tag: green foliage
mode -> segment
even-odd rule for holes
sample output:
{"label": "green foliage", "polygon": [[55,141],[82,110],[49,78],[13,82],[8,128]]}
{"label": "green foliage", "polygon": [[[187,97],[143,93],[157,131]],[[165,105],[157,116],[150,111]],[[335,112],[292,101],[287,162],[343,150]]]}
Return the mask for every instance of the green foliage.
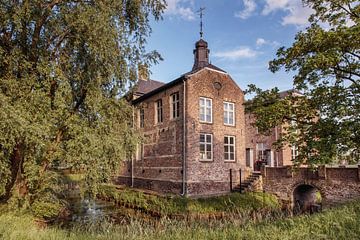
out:
{"label": "green foliage", "polygon": [[35,217],[47,220],[51,220],[57,218],[64,209],[64,205],[62,204],[58,201],[50,201],[47,199],[43,200],[37,200],[31,205],[31,209],[33,214]]}
{"label": "green foliage", "polygon": [[80,225],[68,230],[52,227],[45,229],[40,229],[32,222],[32,218],[27,215],[17,215],[13,213],[0,213],[0,236],[5,239],[12,240],[35,240],[50,239],[59,240],[120,239],[155,239],[159,240],[166,239],[257,239],[261,240],[282,239],[325,239],[329,240],[350,239],[357,239],[360,234],[360,222],[358,218],[360,211],[360,202],[358,201],[353,203],[349,203],[343,206],[327,210],[322,213],[311,215],[307,215],[291,218],[267,221],[260,223],[256,223],[248,222],[246,225],[240,224],[236,221],[224,221],[220,220],[208,223],[202,223],[191,221],[177,221],[162,219],[155,224],[135,220],[125,225],[114,225],[104,222],[101,227],[96,229]]}
{"label": "green foliage", "polygon": [[258,94],[253,101],[248,103],[248,108],[257,118],[256,126],[265,133],[269,129],[277,125],[285,126],[287,133],[279,140],[278,144],[285,144],[296,145],[299,149],[300,155],[295,160],[295,165],[304,163],[312,165],[331,163],[338,157],[352,155],[356,162],[360,157],[360,30],[360,5],[358,1],[350,0],[333,1],[329,0],[325,1],[303,0],[303,2],[313,8],[315,12],[309,19],[311,25],[305,30],[298,33],[292,46],[288,48],[283,47],[278,50],[276,59],[270,62],[270,70],[274,72],[279,71],[282,67],[288,72],[296,72],[293,82],[295,89],[303,93],[304,97],[289,96],[282,99],[277,95],[277,88],[270,91],[262,91],[254,86],[250,86],[249,92],[254,92]]}
{"label": "green foliage", "polygon": [[120,161],[127,158],[134,150],[139,137],[132,127],[132,107],[121,97],[135,84],[137,77],[137,67],[156,63],[160,58],[158,52],[145,52],[146,39],[152,30],[149,25],[150,17],[160,19],[164,6],[164,0],[144,1],[140,0],[108,1],[57,1],[33,0],[31,1],[1,1],[0,6],[0,189],[0,195],[6,201],[11,195],[24,199],[31,205],[44,193],[59,197],[59,177],[53,169],[59,167],[70,167],[84,172],[84,190],[91,195],[96,195],[97,185],[109,179],[118,168]]}

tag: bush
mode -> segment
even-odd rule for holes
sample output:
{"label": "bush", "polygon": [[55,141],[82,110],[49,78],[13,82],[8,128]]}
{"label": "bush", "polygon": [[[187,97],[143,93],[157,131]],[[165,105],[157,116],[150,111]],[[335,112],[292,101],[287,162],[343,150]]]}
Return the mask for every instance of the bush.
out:
{"label": "bush", "polygon": [[34,216],[41,219],[48,220],[53,220],[59,217],[61,214],[66,208],[65,204],[56,199],[52,199],[44,198],[43,199],[39,199],[34,202],[31,206],[31,211]]}

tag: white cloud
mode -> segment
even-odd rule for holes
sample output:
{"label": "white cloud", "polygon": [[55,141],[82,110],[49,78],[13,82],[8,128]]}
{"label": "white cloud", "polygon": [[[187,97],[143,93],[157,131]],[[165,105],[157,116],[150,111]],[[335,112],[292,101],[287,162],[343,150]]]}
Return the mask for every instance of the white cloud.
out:
{"label": "white cloud", "polygon": [[246,19],[250,17],[254,12],[255,11],[257,6],[254,0],[243,0],[243,3],[245,8],[241,11],[235,13],[235,17],[241,18],[242,19]]}
{"label": "white cloud", "polygon": [[275,41],[272,41],[266,40],[262,38],[257,38],[256,42],[256,46],[259,47],[263,46],[264,45],[270,45],[274,47],[276,47],[280,45],[279,42]]}
{"label": "white cloud", "polygon": [[262,38],[258,38],[256,41],[256,45],[259,46],[261,46],[267,43],[267,41],[266,40]]}
{"label": "white cloud", "polygon": [[293,25],[302,26],[307,25],[309,16],[313,13],[312,9],[303,5],[301,0],[265,0],[266,3],[264,8],[262,12],[263,15],[267,15],[273,12],[279,11],[283,11],[287,13],[287,15],[282,18],[282,25]]}
{"label": "white cloud", "polygon": [[256,51],[255,51],[248,47],[244,47],[244,46],[233,50],[227,51],[216,52],[215,51],[214,56],[218,58],[225,59],[234,60],[244,58],[252,58],[258,55],[260,53]]}
{"label": "white cloud", "polygon": [[192,8],[194,4],[195,3],[191,0],[166,0],[167,4],[167,9],[166,7],[165,14],[167,15],[171,15],[178,16],[185,20],[192,21],[190,20],[195,20],[195,14]]}
{"label": "white cloud", "polygon": [[[292,0],[265,0],[266,3],[264,8],[262,12],[263,15],[267,15],[272,12],[280,9],[284,9],[290,4],[288,3]],[[302,0],[297,0],[300,1]]]}

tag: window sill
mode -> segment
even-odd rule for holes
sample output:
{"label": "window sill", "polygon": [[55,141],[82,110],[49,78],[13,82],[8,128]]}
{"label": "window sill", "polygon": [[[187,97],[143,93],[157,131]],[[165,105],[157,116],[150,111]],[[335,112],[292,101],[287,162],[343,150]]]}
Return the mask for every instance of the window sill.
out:
{"label": "window sill", "polygon": [[236,125],[234,124],[225,124],[224,122],[224,126],[232,127],[236,127]]}
{"label": "window sill", "polygon": [[175,117],[177,118],[171,118],[170,121],[176,121],[180,120],[180,117]]}
{"label": "window sill", "polygon": [[207,160],[203,159],[199,159],[199,162],[213,162],[213,159]]}
{"label": "window sill", "polygon": [[225,163],[235,163],[237,161],[235,160],[224,160]]}
{"label": "window sill", "polygon": [[204,124],[209,124],[210,125],[214,123],[212,122],[207,122],[199,120],[199,123]]}

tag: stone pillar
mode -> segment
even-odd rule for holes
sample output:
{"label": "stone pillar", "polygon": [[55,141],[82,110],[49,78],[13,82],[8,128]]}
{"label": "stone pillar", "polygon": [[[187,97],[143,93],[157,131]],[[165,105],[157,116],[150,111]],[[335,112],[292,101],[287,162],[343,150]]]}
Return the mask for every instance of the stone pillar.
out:
{"label": "stone pillar", "polygon": [[325,181],[327,177],[326,172],[326,166],[324,165],[322,166],[320,166],[318,170],[319,178],[321,179],[325,179]]}
{"label": "stone pillar", "polygon": [[249,159],[250,167],[253,171],[254,167],[254,156],[252,147],[249,151]]}
{"label": "stone pillar", "polygon": [[288,170],[286,172],[287,176],[285,177],[289,178],[293,178],[293,175],[292,166],[286,166],[286,170]]}
{"label": "stone pillar", "polygon": [[265,180],[266,176],[266,166],[262,165],[261,168],[261,174]]}
{"label": "stone pillar", "polygon": [[270,166],[273,167],[274,167],[274,152],[272,149],[270,152]]}

